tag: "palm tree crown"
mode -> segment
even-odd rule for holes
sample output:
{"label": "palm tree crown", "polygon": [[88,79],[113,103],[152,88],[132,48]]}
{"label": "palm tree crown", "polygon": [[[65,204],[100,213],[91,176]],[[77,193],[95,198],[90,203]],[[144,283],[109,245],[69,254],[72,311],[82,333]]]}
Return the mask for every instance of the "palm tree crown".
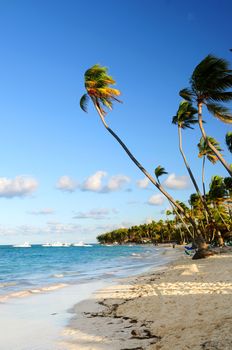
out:
{"label": "palm tree crown", "polygon": [[88,69],[85,73],[85,86],[87,93],[82,96],[80,100],[80,107],[87,113],[87,107],[88,99],[91,98],[97,105],[103,115],[107,114],[102,107],[105,106],[110,109],[112,109],[113,101],[121,102],[115,97],[120,95],[120,91],[111,87],[115,82],[112,77],[108,75],[108,69],[97,64]]}
{"label": "palm tree crown", "polygon": [[173,124],[177,125],[181,128],[184,129],[188,128],[193,129],[192,125],[197,124],[198,122],[196,115],[197,111],[192,105],[190,102],[186,101],[182,101],[179,106],[177,113],[173,118],[172,121]]}
{"label": "palm tree crown", "polygon": [[180,91],[180,96],[189,101],[195,101],[199,103],[205,104],[210,113],[224,122],[228,123],[232,123],[232,116],[228,108],[221,104],[221,102],[228,102],[232,100],[232,92],[227,90],[232,87],[232,70],[229,69],[229,64],[226,60],[218,58],[212,55],[208,55],[196,66],[190,79],[190,88],[186,88]]}
{"label": "palm tree crown", "polygon": [[[211,149],[208,144],[202,136],[198,144],[198,148],[199,152],[198,157],[201,158],[206,156],[209,161],[213,164],[215,164],[218,160],[217,156],[214,153]],[[214,147],[220,152],[223,150],[220,147],[219,142],[212,137],[208,136],[207,137],[207,138]]]}
{"label": "palm tree crown", "polygon": [[156,176],[158,183],[159,181],[159,177],[163,175],[168,174],[165,170],[165,168],[164,168],[160,165],[156,167],[154,173],[155,171],[155,176]]}

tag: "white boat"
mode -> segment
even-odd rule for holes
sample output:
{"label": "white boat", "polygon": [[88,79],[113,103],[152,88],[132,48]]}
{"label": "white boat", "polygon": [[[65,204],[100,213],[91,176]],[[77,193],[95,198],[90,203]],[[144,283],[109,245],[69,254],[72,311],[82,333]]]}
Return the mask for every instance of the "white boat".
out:
{"label": "white boat", "polygon": [[41,245],[44,247],[51,247],[53,245],[50,243],[46,243]]}
{"label": "white boat", "polygon": [[71,245],[71,243],[65,243],[67,242],[63,243],[62,247],[63,246],[64,247],[70,247]]}
{"label": "white boat", "polygon": [[27,242],[22,243],[24,244],[19,244],[13,245],[13,247],[18,248],[29,248],[32,246]]}
{"label": "white boat", "polygon": [[73,243],[72,246],[77,247],[92,247],[92,245],[84,243],[85,242],[81,241],[78,243]]}
{"label": "white boat", "polygon": [[68,247],[72,244],[69,243],[55,242],[53,243],[48,243],[42,244],[42,247]]}
{"label": "white boat", "polygon": [[54,247],[63,247],[64,246],[63,243],[59,242],[58,242],[51,243],[51,246]]}

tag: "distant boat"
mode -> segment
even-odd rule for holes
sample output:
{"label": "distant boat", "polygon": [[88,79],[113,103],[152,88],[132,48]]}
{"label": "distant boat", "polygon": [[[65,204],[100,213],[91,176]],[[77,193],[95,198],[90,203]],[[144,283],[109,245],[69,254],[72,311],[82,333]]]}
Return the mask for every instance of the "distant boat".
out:
{"label": "distant boat", "polygon": [[44,247],[51,247],[53,245],[50,243],[46,243],[41,245]]}
{"label": "distant boat", "polygon": [[69,243],[55,242],[53,243],[47,243],[41,245],[44,247],[68,247],[72,244]]}
{"label": "distant boat", "polygon": [[84,243],[85,242],[81,241],[78,243],[73,243],[72,246],[77,247],[92,247],[92,245]]}
{"label": "distant boat", "polygon": [[32,246],[27,242],[22,243],[24,244],[19,244],[13,245],[13,247],[18,248],[29,248]]}
{"label": "distant boat", "polygon": [[63,245],[61,246],[66,247],[70,247],[71,245],[71,243],[63,243]]}
{"label": "distant boat", "polygon": [[59,242],[55,242],[50,245],[53,247],[63,247],[64,245],[64,243]]}

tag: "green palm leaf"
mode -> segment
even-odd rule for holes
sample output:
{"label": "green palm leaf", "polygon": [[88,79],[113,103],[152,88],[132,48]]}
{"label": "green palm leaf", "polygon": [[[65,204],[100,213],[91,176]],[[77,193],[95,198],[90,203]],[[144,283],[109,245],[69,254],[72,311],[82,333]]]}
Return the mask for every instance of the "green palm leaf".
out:
{"label": "green palm leaf", "polygon": [[122,102],[117,98],[120,94],[120,90],[110,87],[115,84],[114,79],[108,75],[108,71],[107,67],[103,67],[97,64],[89,68],[85,73],[85,86],[87,93],[82,97],[80,103],[81,107],[85,112],[87,109],[87,96],[91,97],[95,102],[102,114],[105,116],[106,112],[103,108],[103,105],[111,110],[113,105],[113,101]]}
{"label": "green palm leaf", "polygon": [[197,124],[198,123],[197,116],[196,117],[197,110],[193,107],[191,103],[187,101],[182,101],[179,106],[177,113],[173,118],[172,121],[173,124],[177,125],[183,129],[184,129],[188,128],[193,129],[193,125]]}
{"label": "green palm leaf", "polygon": [[227,132],[226,137],[225,139],[226,143],[227,146],[229,151],[232,153],[232,132]]}
{"label": "green palm leaf", "polygon": [[190,82],[193,91],[198,95],[200,95],[206,98],[210,91],[221,90],[221,91],[226,89],[232,87],[232,72],[228,68],[229,64],[226,60],[216,57],[212,55],[208,55],[197,65],[193,72]]}
{"label": "green palm leaf", "polygon": [[225,123],[232,123],[232,116],[229,111],[229,109],[217,103],[207,103],[206,106],[209,112],[215,116],[217,118]]}
{"label": "green palm leaf", "polygon": [[[199,152],[198,157],[201,158],[205,156],[206,156],[209,161],[213,164],[214,164],[219,160],[209,146],[207,141],[202,137],[200,140],[201,141],[197,144]],[[223,150],[221,149],[218,141],[212,137],[208,136],[207,135],[207,140],[220,152]]]}
{"label": "green palm leaf", "polygon": [[87,106],[89,98],[87,94],[85,94],[81,97],[80,101],[80,105],[81,109],[85,112],[87,112]]}
{"label": "green palm leaf", "polygon": [[165,168],[164,168],[160,165],[156,167],[154,172],[156,176],[157,179],[161,176],[169,173],[165,171]]}
{"label": "green palm leaf", "polygon": [[185,88],[181,90],[180,89],[179,95],[187,101],[190,102],[192,102],[194,98],[195,97],[193,91],[192,93],[191,89]]}

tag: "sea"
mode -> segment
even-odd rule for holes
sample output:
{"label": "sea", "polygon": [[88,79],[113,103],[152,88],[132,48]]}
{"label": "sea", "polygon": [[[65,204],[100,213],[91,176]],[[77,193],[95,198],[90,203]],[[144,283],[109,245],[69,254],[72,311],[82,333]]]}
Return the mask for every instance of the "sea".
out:
{"label": "sea", "polygon": [[[75,304],[89,297],[91,293],[111,283],[115,283],[119,279],[143,273],[151,269],[158,269],[165,265],[172,260],[176,259],[176,254],[171,254],[173,249],[150,245],[112,245],[107,246],[95,244],[89,246],[51,247],[44,247],[40,245],[33,245],[29,248],[18,248],[11,246],[0,246],[0,350],[53,350],[61,349],[57,344],[62,328],[66,326],[71,316],[68,310]],[[39,333],[43,333],[43,337],[38,337]],[[8,330],[14,328],[13,334]]]}

